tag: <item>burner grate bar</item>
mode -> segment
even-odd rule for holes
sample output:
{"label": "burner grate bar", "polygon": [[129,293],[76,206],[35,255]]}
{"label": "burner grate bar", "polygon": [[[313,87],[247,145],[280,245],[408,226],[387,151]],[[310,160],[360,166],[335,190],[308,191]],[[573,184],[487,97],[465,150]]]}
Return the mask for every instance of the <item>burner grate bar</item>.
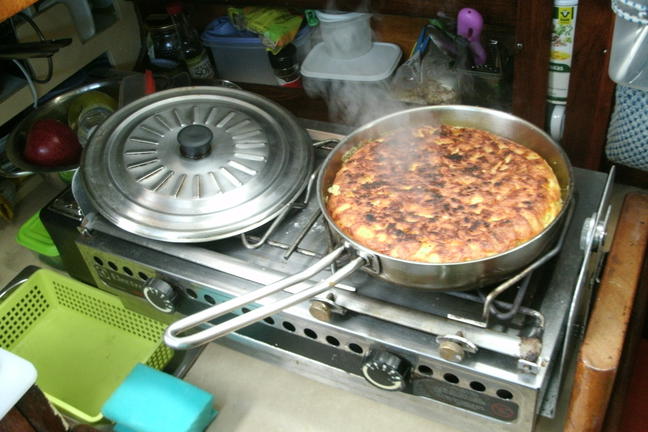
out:
{"label": "burner grate bar", "polygon": [[323,297],[337,306],[339,311],[349,310],[360,314],[369,316],[437,336],[452,336],[459,335],[478,347],[499,353],[507,356],[532,362],[536,361],[540,354],[542,342],[536,338],[520,337],[505,333],[459,323],[446,318],[426,313],[383,301],[337,290],[333,290],[330,294],[324,293]]}

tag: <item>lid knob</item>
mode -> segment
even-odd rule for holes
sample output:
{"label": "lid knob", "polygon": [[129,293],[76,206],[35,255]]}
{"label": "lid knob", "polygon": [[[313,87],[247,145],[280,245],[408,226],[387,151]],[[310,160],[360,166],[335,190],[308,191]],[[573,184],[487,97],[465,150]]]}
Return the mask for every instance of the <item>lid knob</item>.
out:
{"label": "lid knob", "polygon": [[178,134],[177,139],[179,144],[181,153],[184,157],[192,159],[201,159],[207,156],[211,151],[212,147],[211,143],[213,136],[213,132],[207,127],[202,125],[195,124],[184,127]]}

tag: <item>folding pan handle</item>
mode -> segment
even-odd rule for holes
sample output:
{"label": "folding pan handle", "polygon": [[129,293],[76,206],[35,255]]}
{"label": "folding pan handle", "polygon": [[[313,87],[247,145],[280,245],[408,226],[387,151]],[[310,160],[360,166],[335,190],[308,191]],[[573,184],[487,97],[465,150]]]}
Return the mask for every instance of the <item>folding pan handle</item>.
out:
{"label": "folding pan handle", "polygon": [[288,307],[301,302],[330,288],[365,264],[367,259],[361,257],[356,258],[324,280],[310,287],[270,304],[254,309],[249,312],[195,333],[184,336],[178,335],[224,315],[240,307],[302,282],[318,273],[334,262],[346,249],[347,245],[339,247],[302,272],[289,276],[274,283],[181,319],[171,324],[166,330],[164,336],[164,343],[174,349],[186,350],[205,344],[265,318]]}

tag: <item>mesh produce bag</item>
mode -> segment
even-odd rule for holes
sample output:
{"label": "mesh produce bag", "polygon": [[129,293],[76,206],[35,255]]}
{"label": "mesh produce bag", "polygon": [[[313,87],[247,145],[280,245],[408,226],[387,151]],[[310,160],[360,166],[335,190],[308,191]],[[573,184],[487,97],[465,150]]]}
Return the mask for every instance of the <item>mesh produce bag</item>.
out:
{"label": "mesh produce bag", "polygon": [[648,171],[648,91],[641,90],[626,86],[618,85],[616,91],[616,104],[612,114],[607,137],[606,156],[613,162],[641,170]]}

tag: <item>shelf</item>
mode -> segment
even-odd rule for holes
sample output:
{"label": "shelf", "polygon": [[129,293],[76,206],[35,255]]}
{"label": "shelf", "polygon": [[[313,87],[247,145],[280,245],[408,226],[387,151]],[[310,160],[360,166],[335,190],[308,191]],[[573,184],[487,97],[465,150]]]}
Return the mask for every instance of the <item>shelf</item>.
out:
{"label": "shelf", "polygon": [[[140,51],[141,44],[139,27],[135,7],[132,2],[124,0],[114,0],[113,8],[97,16],[97,33],[86,41],[80,40],[68,9],[64,4],[58,3],[47,9],[33,18],[47,39],[72,38],[72,44],[59,50],[53,57],[54,70],[52,79],[44,84],[35,84],[38,96],[41,97],[83,67],[101,55],[106,54],[115,69],[132,70]],[[5,76],[1,86],[3,90],[0,96],[0,125],[4,124],[33,103],[31,93],[24,80],[18,78]],[[37,37],[27,23],[18,23],[16,34],[19,42],[38,41]],[[43,59],[31,59],[31,64],[37,77],[43,77],[47,72],[47,61]]]}

